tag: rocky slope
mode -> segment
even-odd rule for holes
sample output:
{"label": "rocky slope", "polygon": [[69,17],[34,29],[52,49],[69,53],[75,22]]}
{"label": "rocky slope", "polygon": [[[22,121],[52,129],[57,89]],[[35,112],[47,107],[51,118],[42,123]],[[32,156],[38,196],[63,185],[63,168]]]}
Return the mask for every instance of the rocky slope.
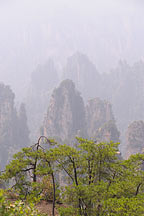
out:
{"label": "rocky slope", "polygon": [[64,79],[68,78],[69,79],[73,80],[73,81],[75,84],[77,89],[81,92],[83,97],[87,100],[87,99],[95,97],[98,92],[100,86],[99,85],[101,78],[100,74],[97,71],[95,65],[91,62],[87,56],[78,52],[76,53],[67,59],[67,61],[66,66],[65,66],[63,71],[64,75]]}
{"label": "rocky slope", "polygon": [[97,130],[95,136],[97,141],[100,142],[109,142],[111,141],[116,142],[120,142],[120,133],[117,128],[115,121],[108,121]]}
{"label": "rocky slope", "polygon": [[101,100],[100,98],[96,98],[88,101],[88,103],[86,107],[86,115],[87,129],[88,137],[90,138],[94,138],[98,141],[111,141],[118,142],[120,141],[119,136],[120,138],[120,134],[116,126],[114,117],[111,104],[109,102]]}
{"label": "rocky slope", "polygon": [[126,134],[126,151],[127,149],[125,156],[127,159],[130,155],[138,153],[142,153],[144,149],[144,122],[142,121],[135,121],[131,123],[128,128]]}
{"label": "rocky slope", "polygon": [[[29,142],[29,132],[27,126],[25,109],[23,104],[20,110],[19,116],[15,108],[14,103],[14,94],[11,90],[10,87],[5,85],[1,83],[0,86],[0,145],[1,149],[0,154],[0,167],[3,167],[14,152],[18,150],[22,147],[28,146]],[[23,140],[23,132],[25,136]]]}
{"label": "rocky slope", "polygon": [[55,137],[60,138],[62,141],[67,140],[71,141],[70,140],[77,135],[84,135],[85,129],[85,112],[83,100],[79,93],[75,88],[75,87],[74,83],[70,80],[66,80],[61,83],[59,87],[55,89],[52,95],[48,109],[46,116],[44,120],[44,135],[45,135],[49,137]]}
{"label": "rocky slope", "polygon": [[143,86],[144,80],[144,62],[142,61],[138,62],[132,66],[128,65],[126,61],[119,61],[118,66],[114,69],[110,71],[110,73],[99,74],[90,60],[86,56],[79,53],[76,54],[69,58],[66,66],[64,70],[66,75],[70,78],[75,82],[77,87],[81,92],[85,101],[88,99],[98,97],[104,100],[110,101],[113,106],[113,112],[117,122],[118,127],[121,132],[122,150],[124,152],[126,151],[124,143],[124,135],[126,130],[128,126],[132,121],[139,120],[144,120],[144,84]]}
{"label": "rocky slope", "polygon": [[32,74],[31,79],[31,81],[28,92],[25,102],[28,116],[28,124],[31,132],[30,136],[33,143],[38,135],[39,128],[43,121],[43,117],[45,112],[46,112],[49,102],[51,94],[55,86],[57,85],[58,81],[58,77],[56,68],[52,59],[50,59],[43,65],[39,65],[36,69]]}
{"label": "rocky slope", "polygon": [[76,85],[77,89],[81,92],[83,97],[86,101],[92,98],[98,97],[102,99],[110,101],[113,106],[113,110],[118,122],[119,128],[124,131],[132,121],[141,119],[144,120],[144,111],[143,113],[144,105],[144,89],[143,85],[144,79],[144,62],[142,61],[136,63],[132,66],[128,65],[126,61],[120,61],[117,67],[108,73],[100,74],[96,69],[95,65],[89,60],[87,56],[80,53],[76,53],[68,59],[66,66],[64,69],[64,75],[69,78],[73,80]]}
{"label": "rocky slope", "polygon": [[[77,89],[81,92],[83,99],[85,103],[92,98],[101,98],[101,101],[105,100],[110,102],[113,107],[113,111],[115,118],[117,126],[121,133],[122,148],[123,154],[126,150],[125,141],[125,132],[128,126],[132,121],[139,120],[144,120],[144,85],[143,87],[144,79],[144,62],[141,61],[131,66],[126,63],[126,61],[120,61],[117,67],[106,74],[99,74],[96,69],[95,65],[91,62],[87,56],[78,52],[68,58],[66,65],[63,69],[63,78],[71,79],[74,83]],[[43,116],[48,106],[51,94],[53,89],[56,85],[57,75],[56,70],[54,64],[49,62],[44,66],[39,67],[33,74],[31,89],[27,102],[27,107],[29,120],[29,124],[33,135],[33,137],[37,136],[37,132],[39,127],[42,123]],[[101,128],[108,120],[105,120],[105,113],[107,112],[105,106],[107,105],[101,105],[101,112],[97,110],[99,108],[91,104],[90,107],[90,111],[87,105],[85,110],[86,114],[86,121],[88,125],[88,134],[84,134],[89,136],[95,136],[92,130],[98,129],[99,121],[101,121]],[[95,116],[91,112],[96,109]],[[110,113],[110,121],[114,119]],[[49,84],[49,80],[51,80],[51,84]],[[92,114],[92,118],[88,116]],[[40,82],[41,78],[43,80]],[[89,124],[91,125],[89,128]]]}
{"label": "rocky slope", "polygon": [[85,108],[83,100],[79,92],[75,88],[74,83],[70,80],[64,80],[57,89],[55,89],[51,98],[50,102],[46,116],[44,120],[44,125],[42,133],[46,136],[50,137],[54,137],[63,141],[67,140],[69,141],[73,140],[76,136],[80,136],[88,138],[93,138],[99,141],[108,141],[112,140],[118,143],[120,135],[115,124],[114,116],[113,116],[111,104],[98,98],[92,99],[88,102],[87,106]]}
{"label": "rocky slope", "polygon": [[113,121],[114,120],[114,116],[113,116],[111,104],[107,102],[100,99],[100,98],[97,98],[89,100],[86,106],[86,117],[87,127],[88,135],[89,137],[93,137],[97,130],[101,127],[107,122],[111,120]]}

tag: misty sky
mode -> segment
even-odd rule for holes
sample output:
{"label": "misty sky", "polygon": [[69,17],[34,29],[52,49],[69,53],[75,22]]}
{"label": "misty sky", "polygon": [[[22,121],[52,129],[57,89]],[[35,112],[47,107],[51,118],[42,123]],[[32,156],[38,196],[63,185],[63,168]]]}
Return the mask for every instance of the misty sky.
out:
{"label": "misty sky", "polygon": [[100,72],[108,72],[113,67],[115,67],[119,59],[126,59],[131,64],[144,58],[144,27],[143,23],[144,17],[143,12],[144,4],[142,0],[69,0],[0,0],[0,81],[10,84],[16,93],[20,95],[24,90],[27,85],[30,78],[30,75],[39,63],[44,63],[50,55],[54,58],[58,66],[65,63],[66,57],[67,57],[77,51],[85,53],[93,61]]}

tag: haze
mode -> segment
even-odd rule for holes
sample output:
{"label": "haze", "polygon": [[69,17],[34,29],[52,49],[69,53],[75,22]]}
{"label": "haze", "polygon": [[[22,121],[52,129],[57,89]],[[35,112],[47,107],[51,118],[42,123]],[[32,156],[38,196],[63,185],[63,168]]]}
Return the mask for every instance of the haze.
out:
{"label": "haze", "polygon": [[0,3],[0,80],[7,84],[10,84],[19,99],[23,95],[30,79],[30,75],[37,66],[39,64],[43,64],[50,57],[55,59],[59,67],[63,67],[67,57],[78,51],[86,54],[94,63],[100,73],[105,72],[105,73],[109,72],[111,68],[115,67],[120,59],[124,59],[130,64],[131,64],[144,58],[144,44],[143,40],[144,36],[143,19],[144,19],[143,10],[143,1],[104,0],[100,1],[92,0],[75,0],[71,1],[65,0],[57,0],[53,1],[43,0],[12,0],[1,0]]}

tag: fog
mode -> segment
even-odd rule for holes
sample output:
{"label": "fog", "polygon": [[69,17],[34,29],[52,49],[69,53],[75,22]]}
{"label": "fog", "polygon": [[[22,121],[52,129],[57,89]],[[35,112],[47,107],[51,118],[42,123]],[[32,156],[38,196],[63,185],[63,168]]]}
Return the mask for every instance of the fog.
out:
{"label": "fog", "polygon": [[100,73],[108,73],[111,68],[115,67],[120,59],[124,59],[130,64],[143,59],[144,57],[144,30],[143,21],[144,17],[143,10],[144,4],[142,0],[125,0],[75,0],[71,1],[65,0],[8,0],[0,0],[0,81],[10,85],[19,99],[24,94],[27,86],[30,79],[30,75],[38,64],[43,64],[50,56],[55,60],[58,67],[65,64],[67,57],[78,51],[86,54],[94,63]]}

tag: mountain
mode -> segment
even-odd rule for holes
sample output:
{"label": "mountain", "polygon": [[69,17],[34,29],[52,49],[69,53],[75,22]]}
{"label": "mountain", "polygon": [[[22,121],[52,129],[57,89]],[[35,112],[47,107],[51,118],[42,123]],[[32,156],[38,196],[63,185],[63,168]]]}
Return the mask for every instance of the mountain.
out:
{"label": "mountain", "polygon": [[126,132],[126,151],[127,149],[125,156],[127,159],[130,155],[138,153],[142,153],[144,149],[144,121],[135,121],[131,123],[128,128]]}
{"label": "mountain", "polygon": [[61,82],[60,86],[54,90],[49,104],[47,113],[44,120],[43,128],[41,128],[41,135],[44,135],[48,137],[52,137],[58,139],[56,140],[72,142],[76,136],[80,136],[88,138],[93,138],[99,141],[108,141],[112,140],[118,143],[120,134],[116,126],[115,121],[112,110],[112,107],[110,103],[97,98],[89,100],[88,104],[85,106],[83,99],[80,94],[76,89],[73,81],[67,79]]}
{"label": "mountain", "polygon": [[86,114],[87,130],[88,136],[89,138],[93,138],[100,142],[106,142],[110,141],[119,142],[120,140],[120,134],[115,123],[115,119],[113,113],[111,104],[107,101],[104,101],[99,98],[95,98],[90,100],[89,100],[86,106]]}
{"label": "mountain", "polygon": [[[77,52],[68,58],[65,67],[63,67],[63,79],[68,79],[72,80],[75,85],[77,90],[81,92],[81,95],[85,104],[89,103],[88,101],[92,100],[93,105],[90,105],[90,111],[88,111],[88,104],[85,109],[86,114],[86,123],[91,125],[91,129],[87,125],[87,130],[88,134],[84,134],[90,137],[90,130],[92,136],[95,136],[93,131],[98,130],[97,125],[95,129],[95,124],[100,124],[97,122],[102,121],[100,127],[103,127],[103,123],[106,124],[105,115],[106,111],[104,111],[106,105],[102,105],[100,113],[98,115],[98,107],[94,107],[97,99],[95,98],[100,98],[101,101],[109,101],[113,108],[113,114],[114,118],[111,116],[110,121],[114,119],[114,123],[116,124],[121,135],[120,138],[122,145],[121,144],[123,154],[126,150],[125,141],[125,132],[129,124],[133,121],[144,120],[144,85],[143,87],[144,79],[144,62],[140,61],[131,66],[125,61],[119,61],[118,65],[108,73],[100,74],[97,70],[95,66],[87,56],[79,52]],[[48,106],[50,102],[50,97],[54,88],[57,86],[59,80],[57,75],[60,71],[57,72],[55,65],[51,59],[45,65],[41,65],[34,71],[32,76],[30,88],[28,93],[27,102],[26,101],[30,130],[33,138],[37,136],[39,128],[42,123],[43,117],[46,112]],[[96,109],[97,115],[96,119],[94,115],[94,109]],[[92,115],[92,117],[87,117],[87,116]],[[48,83],[50,79],[51,83]],[[93,114],[90,114],[91,111]],[[89,121],[92,123],[88,123]],[[95,101],[94,103],[93,98]],[[118,138],[118,132],[117,135]]]}
{"label": "mountain", "polygon": [[63,70],[64,75],[64,79],[72,79],[75,84],[77,89],[81,92],[84,99],[87,99],[92,98],[96,96],[96,93],[98,96],[99,84],[101,81],[101,77],[99,73],[97,71],[95,65],[91,62],[87,56],[79,52],[76,52],[76,53],[67,59],[67,61],[66,65]]}
{"label": "mountain", "polygon": [[46,112],[49,102],[51,94],[54,88],[57,84],[59,78],[58,77],[57,70],[54,63],[52,59],[48,59],[46,63],[42,65],[39,65],[33,72],[31,76],[31,82],[29,86],[28,92],[25,100],[27,113],[28,115],[28,124],[31,132],[30,136],[32,141],[34,141],[38,134],[39,128],[42,123],[44,115]]}
{"label": "mountain", "polygon": [[[140,120],[144,120],[144,84],[143,86],[144,80],[144,62],[140,61],[131,66],[127,62],[123,60],[119,61],[119,63],[117,67],[113,69],[108,73],[99,74],[96,69],[93,63],[89,60],[87,56],[79,53],[76,53],[68,59],[64,72],[65,76],[66,76],[72,79],[81,93],[85,102],[90,99],[97,97],[101,98],[103,100],[109,101],[113,107],[113,111],[118,128],[121,133],[122,151],[125,152],[124,136],[126,130],[129,124],[133,121]],[[103,118],[102,114],[100,114],[99,118]],[[98,125],[98,118],[97,123]]]}
{"label": "mountain", "polygon": [[133,65],[134,66],[130,66],[125,62],[120,61],[118,67],[114,69],[111,73],[107,75],[103,75],[103,81],[101,85],[102,87],[102,97],[107,99],[110,100],[113,105],[113,107],[114,113],[117,118],[118,122],[118,124],[121,130],[125,130],[131,121],[137,120],[144,119],[144,115],[143,111],[144,107],[144,89],[143,85],[144,77],[144,64],[143,62],[139,62]]}
{"label": "mountain", "polygon": [[90,100],[89,100],[86,106],[86,114],[87,130],[89,138],[93,138],[91,137],[95,136],[96,131],[101,127],[107,122],[112,120],[113,121],[114,121],[114,117],[112,112],[112,108],[110,103],[102,100],[99,98],[95,98]]}
{"label": "mountain", "polygon": [[48,108],[46,116],[44,120],[44,128],[43,126],[44,134],[45,136],[52,137],[60,138],[62,141],[67,140],[70,142],[77,135],[85,135],[85,124],[86,126],[85,119],[85,109],[83,100],[79,93],[76,89],[74,83],[70,80],[67,79],[62,82],[59,87],[54,90]]}
{"label": "mountain", "polygon": [[25,147],[29,145],[29,132],[27,124],[27,120],[24,105],[21,106],[19,115],[16,109],[14,104],[14,100],[15,96],[10,87],[0,83],[0,145],[1,149],[0,154],[0,166],[3,167],[7,162],[10,158],[12,154],[20,149],[20,148]]}

